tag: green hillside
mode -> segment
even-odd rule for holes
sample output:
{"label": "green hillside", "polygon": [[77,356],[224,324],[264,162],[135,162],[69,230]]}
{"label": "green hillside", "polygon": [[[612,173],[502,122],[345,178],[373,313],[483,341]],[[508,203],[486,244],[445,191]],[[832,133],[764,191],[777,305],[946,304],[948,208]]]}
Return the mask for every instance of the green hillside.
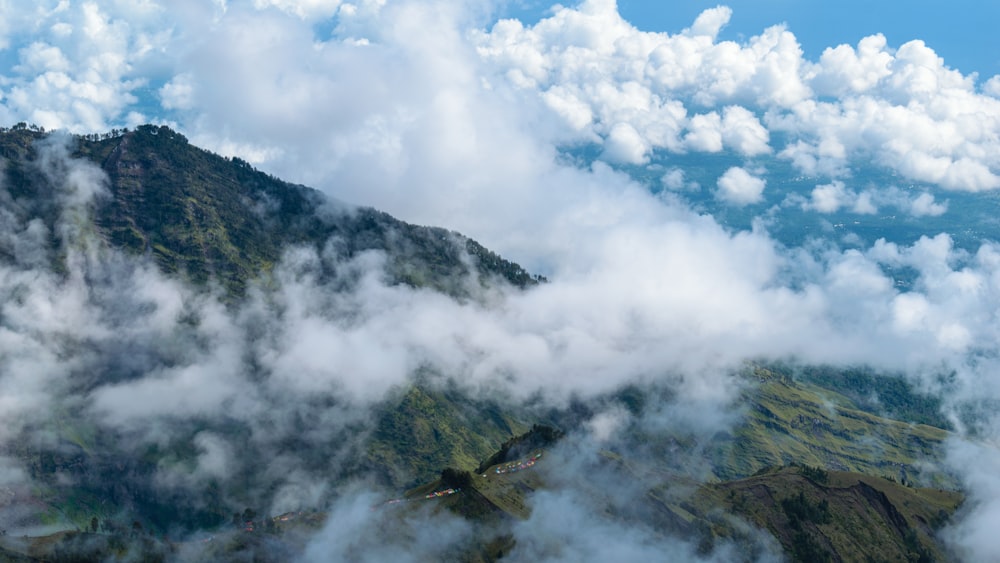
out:
{"label": "green hillside", "polygon": [[[667,537],[694,539],[707,551],[722,541],[733,541],[754,550],[754,537],[746,530],[763,529],[773,536],[792,561],[934,561],[950,559],[935,535],[963,501],[952,476],[931,469],[949,432],[932,426],[888,419],[872,414],[838,391],[802,381],[756,366],[742,376],[753,380],[737,406],[744,416],[731,435],[717,435],[706,452],[717,481],[703,484],[679,471],[665,451],[685,444],[684,436],[640,434],[634,438],[647,444],[646,455],[604,451],[596,475],[608,472],[626,482],[646,483],[648,493],[626,510],[610,513],[626,523],[637,514]],[[550,440],[539,450],[530,433],[507,441],[499,451],[479,465],[453,464],[470,474],[462,493],[440,500],[441,507],[501,531],[504,522],[529,518],[533,494],[551,487],[551,477],[567,459],[557,452],[549,454]],[[533,469],[497,475],[494,471],[515,458],[531,456],[543,451],[547,453]],[[514,540],[500,533],[483,541],[499,552],[510,552]],[[410,492],[416,496],[447,486],[438,479]],[[586,487],[587,495],[615,495],[596,484]],[[615,506],[610,496],[608,502],[594,501],[598,505]],[[534,444],[516,449],[519,443]],[[918,483],[932,488],[915,488]]]}
{"label": "green hillside", "polygon": [[[952,558],[935,535],[964,501],[959,492],[931,488],[914,488],[895,481],[858,472],[830,471],[797,464],[765,470],[751,477],[706,484],[655,467],[655,460],[631,460],[610,452],[603,452],[592,472],[603,477],[583,488],[596,506],[605,506],[606,517],[626,525],[650,526],[660,536],[696,542],[705,554],[726,543],[735,543],[749,559],[762,548],[754,529],[768,533],[791,561],[942,561]],[[532,514],[532,494],[558,485],[567,457],[557,450],[534,450],[519,460],[482,467],[483,473],[445,471],[442,477],[407,492],[403,510],[421,510],[431,506],[460,516],[479,525],[478,543],[466,554],[467,560],[496,561],[516,547],[516,540],[504,532],[512,521],[525,520]],[[646,493],[621,499],[614,498],[633,488],[635,483],[647,483]],[[607,475],[618,475],[608,485]],[[438,499],[437,491],[447,492]]]}
{"label": "green hillside", "polygon": [[764,468],[794,463],[843,471],[850,471],[905,480],[909,479],[942,486],[954,486],[952,482],[940,474],[922,476],[917,466],[939,458],[941,444],[949,433],[941,428],[883,418],[862,410],[850,399],[833,389],[791,379],[764,368],[755,368],[752,375],[759,383],[745,394],[745,418],[732,434],[720,440],[713,461],[717,475],[725,479],[748,476]]}
{"label": "green hillside", "polygon": [[481,460],[489,456],[509,437],[523,433],[528,427],[523,421],[507,412],[496,403],[475,400],[456,391],[437,390],[421,386],[412,386],[397,401],[384,409],[378,420],[368,446],[368,466],[379,468],[387,474],[387,481],[396,488],[407,487],[429,480],[445,467],[475,468]]}
{"label": "green hillside", "polygon": [[[780,469],[749,478],[705,487],[696,496],[703,506],[724,506],[728,511],[769,532],[777,539],[793,561],[939,561],[948,558],[933,534],[948,521],[962,501],[962,494],[938,489],[910,488],[889,480],[859,473],[833,471],[829,472],[797,466]],[[725,530],[725,526],[715,525],[714,530]]]}
{"label": "green hillside", "polygon": [[[375,210],[332,201],[313,189],[287,183],[258,171],[240,159],[228,159],[193,146],[181,135],[164,126],[147,125],[102,136],[74,137],[66,141],[75,157],[95,164],[108,176],[107,196],[93,202],[97,230],[109,246],[151,258],[164,272],[178,273],[195,282],[215,281],[237,296],[245,290],[247,283],[272,270],[289,246],[308,246],[346,260],[368,251],[385,251],[387,276],[390,281],[440,290],[455,296],[468,296],[467,277],[472,275],[485,285],[498,278],[521,288],[539,281],[518,265],[495,254],[473,240],[445,229],[412,225]],[[0,156],[10,199],[5,206],[25,220],[39,216],[51,227],[57,219],[52,173],[47,167],[58,166],[43,158],[48,135],[29,128],[0,130]],[[0,259],[15,252],[0,245]],[[62,243],[57,238],[52,241],[55,250]]]}

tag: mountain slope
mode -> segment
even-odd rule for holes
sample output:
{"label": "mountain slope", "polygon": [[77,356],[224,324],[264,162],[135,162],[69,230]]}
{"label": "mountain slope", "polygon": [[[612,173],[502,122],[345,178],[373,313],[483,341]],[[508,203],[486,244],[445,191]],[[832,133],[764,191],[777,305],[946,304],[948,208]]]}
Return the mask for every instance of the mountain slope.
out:
{"label": "mountain slope", "polygon": [[[753,373],[760,383],[746,392],[747,411],[743,423],[736,428],[733,435],[721,439],[713,460],[716,473],[726,479],[745,477],[765,468],[793,463],[902,479],[917,479],[921,470],[916,466],[939,458],[941,445],[948,433],[943,429],[927,425],[904,422],[878,416],[862,410],[851,400],[834,389],[794,380],[764,368],[756,368]],[[939,474],[925,478],[936,479],[937,486],[955,486],[947,476]]]}
{"label": "mountain slope", "polygon": [[474,467],[480,460],[489,455],[505,440],[526,430],[526,424],[496,403],[476,400],[458,392],[417,385],[408,389],[397,402],[381,412],[368,445],[367,461],[369,467],[377,467],[386,472],[388,483],[395,487],[409,487],[429,480],[444,467]]}
{"label": "mountain slope", "polygon": [[[256,170],[240,159],[227,159],[190,145],[183,136],[163,126],[148,125],[110,135],[64,138],[25,128],[0,131],[0,151],[6,176],[4,186],[25,217],[40,216],[51,226],[57,221],[50,152],[67,148],[72,155],[95,164],[108,176],[107,195],[99,195],[94,203],[94,218],[101,237],[113,247],[151,257],[163,271],[181,273],[200,284],[212,279],[237,296],[243,292],[249,281],[271,270],[290,246],[305,245],[330,252],[345,260],[373,250],[387,253],[386,268],[390,282],[429,287],[459,296],[469,295],[464,280],[471,275],[485,284],[496,278],[521,288],[537,283],[537,278],[466,237],[443,229],[415,226],[369,208],[357,208],[329,200],[314,190],[285,182]],[[14,252],[0,247],[0,257]]]}
{"label": "mountain slope", "polygon": [[701,492],[701,500],[712,497],[711,504],[724,506],[733,513],[766,530],[776,537],[794,561],[940,561],[948,557],[933,536],[962,503],[962,494],[942,490],[910,488],[888,480],[857,473],[813,470],[799,466],[786,468],[745,479],[706,487]]}

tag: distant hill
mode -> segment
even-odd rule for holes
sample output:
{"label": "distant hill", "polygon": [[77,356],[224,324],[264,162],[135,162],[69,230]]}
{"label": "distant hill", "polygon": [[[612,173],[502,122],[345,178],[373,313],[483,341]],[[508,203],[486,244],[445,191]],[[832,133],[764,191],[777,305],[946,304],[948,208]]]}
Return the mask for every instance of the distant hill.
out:
{"label": "distant hill", "polygon": [[458,391],[440,390],[419,385],[408,388],[397,401],[391,402],[380,413],[368,447],[366,466],[380,468],[384,471],[386,482],[398,488],[413,486],[427,481],[446,467],[473,467],[496,450],[497,445],[526,430],[527,426],[519,414],[496,403],[474,399]]}

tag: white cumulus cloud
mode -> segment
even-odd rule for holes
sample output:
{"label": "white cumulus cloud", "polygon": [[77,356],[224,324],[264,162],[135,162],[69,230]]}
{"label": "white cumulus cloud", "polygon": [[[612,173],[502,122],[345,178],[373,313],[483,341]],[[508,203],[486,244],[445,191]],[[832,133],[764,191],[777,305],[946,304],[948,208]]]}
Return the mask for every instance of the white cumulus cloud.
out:
{"label": "white cumulus cloud", "polygon": [[716,193],[717,197],[730,204],[738,206],[742,206],[763,201],[763,193],[766,183],[765,179],[753,175],[743,168],[739,167],[731,167],[717,180],[718,189]]}

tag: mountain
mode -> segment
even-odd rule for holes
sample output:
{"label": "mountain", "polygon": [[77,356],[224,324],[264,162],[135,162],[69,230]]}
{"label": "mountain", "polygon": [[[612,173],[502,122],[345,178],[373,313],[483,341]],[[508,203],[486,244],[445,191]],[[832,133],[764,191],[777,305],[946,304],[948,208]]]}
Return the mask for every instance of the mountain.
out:
{"label": "mountain", "polygon": [[[469,293],[459,282],[472,273],[483,283],[494,277],[522,288],[539,282],[518,265],[502,258],[471,239],[444,229],[411,225],[370,208],[359,208],[332,201],[310,188],[290,184],[256,170],[240,158],[227,159],[191,145],[184,136],[164,126],[147,125],[107,135],[61,139],[24,126],[0,132],[0,151],[6,172],[7,209],[23,217],[41,217],[51,228],[57,220],[51,172],[44,167],[52,158],[44,153],[40,161],[39,143],[68,143],[71,156],[91,162],[108,176],[107,193],[95,198],[94,221],[99,236],[110,246],[138,255],[147,255],[165,272],[178,273],[200,284],[213,279],[235,295],[241,295],[247,283],[269,272],[291,245],[308,245],[328,249],[347,259],[372,250],[387,252],[387,274],[393,282],[437,289],[457,296]],[[0,257],[13,255],[12,249],[0,247]],[[61,243],[57,235],[52,242],[55,248]]]}
{"label": "mountain", "polygon": [[[474,385],[437,364],[465,367],[426,355],[411,363],[379,337],[386,324],[358,330],[360,289],[367,275],[397,293],[364,294],[372,308],[389,307],[383,300],[427,299],[487,308],[496,294],[522,296],[546,282],[457,232],[408,224],[376,210],[349,205],[193,146],[181,134],[159,125],[74,138],[21,125],[0,131],[0,337],[23,343],[23,356],[0,360],[8,390],[32,399],[0,435],[0,529],[19,530],[18,537],[0,535],[0,560],[98,558],[288,560],[335,540],[360,553],[423,553],[425,559],[469,560],[572,558],[559,543],[560,525],[589,530],[609,548],[618,536],[658,551],[680,549],[679,558],[776,555],[798,560],[940,560],[952,557],[937,535],[964,499],[955,479],[938,464],[952,429],[935,398],[921,393],[900,377],[867,369],[752,362],[727,377],[738,394],[725,412],[704,414],[733,422],[703,429],[669,423],[677,402],[669,378],[560,402]],[[294,317],[295,298],[280,292],[297,273],[296,252],[316,256],[301,318]],[[415,323],[414,333],[432,342],[455,308],[428,320],[404,307],[393,323]],[[307,355],[338,346],[337,337],[348,342],[330,364],[315,366]],[[439,348],[467,346],[463,357],[477,357],[473,344],[446,340]],[[24,321],[24,314],[70,320],[37,325]],[[440,542],[423,541],[429,530]],[[333,369],[341,379],[323,379]]]}
{"label": "mountain", "polygon": [[749,478],[707,487],[702,494],[756,525],[772,533],[792,559],[799,561],[867,560],[874,561],[935,561],[945,559],[946,553],[935,539],[935,534],[946,522],[962,502],[962,496],[954,492],[928,488],[912,488],[881,478],[858,473],[831,472],[800,466],[785,468]]}
{"label": "mountain", "polygon": [[[85,399],[99,390],[156,379],[156,374],[185,364],[206,343],[193,336],[202,321],[200,311],[188,308],[166,341],[137,340],[113,333],[129,316],[150,313],[150,303],[135,302],[118,284],[145,264],[192,289],[187,297],[197,302],[217,293],[228,308],[239,309],[251,290],[266,294],[275,288],[275,267],[295,248],[324,256],[318,278],[332,292],[349,292],[359,279],[351,263],[373,257],[383,283],[443,294],[459,300],[478,299],[487,288],[528,288],[543,280],[465,236],[439,228],[410,225],[379,211],[336,202],[309,188],[287,183],[258,171],[239,159],[227,159],[190,145],[183,136],[165,127],[150,126],[85,137],[49,134],[23,124],[0,132],[0,267],[29,276],[4,278],[6,305],[20,305],[39,277],[55,276],[54,287],[86,286],[83,305],[94,307],[111,332],[101,339],[65,332],[52,336],[66,357],[84,353],[83,365],[66,364],[65,383],[52,391],[57,410],[9,431],[0,447],[30,478],[31,486],[3,488],[16,500],[0,506],[0,529],[86,528],[93,516],[109,529],[126,529],[134,522],[156,531],[209,528],[230,520],[231,509],[223,498],[240,498],[241,506],[261,506],[274,496],[272,475],[258,483],[257,460],[285,453],[303,470],[323,475],[335,450],[355,447],[353,435],[367,432],[366,421],[347,421],[338,435],[301,438],[326,413],[351,406],[324,396],[286,407],[291,420],[270,420],[284,429],[259,449],[250,446],[227,464],[240,478],[212,479],[192,490],[183,485],[165,487],[154,476],[166,473],[189,475],[196,463],[198,436],[215,435],[239,442],[252,433],[246,421],[225,412],[204,412],[185,420],[171,420],[168,433],[150,441],[137,440],[130,428],[102,425]],[[524,423],[487,401],[446,403],[453,394],[414,386],[375,404],[372,440],[350,454],[330,481],[362,473],[393,486],[425,480],[441,464],[479,461],[499,443],[524,429]],[[450,443],[445,451],[411,450],[430,428]],[[248,379],[260,382],[259,359],[244,359]],[[467,414],[482,408],[493,413],[484,421]],[[14,318],[0,310],[3,331]],[[436,398],[429,403],[421,399],[424,392]],[[412,429],[411,443],[402,439]]]}

